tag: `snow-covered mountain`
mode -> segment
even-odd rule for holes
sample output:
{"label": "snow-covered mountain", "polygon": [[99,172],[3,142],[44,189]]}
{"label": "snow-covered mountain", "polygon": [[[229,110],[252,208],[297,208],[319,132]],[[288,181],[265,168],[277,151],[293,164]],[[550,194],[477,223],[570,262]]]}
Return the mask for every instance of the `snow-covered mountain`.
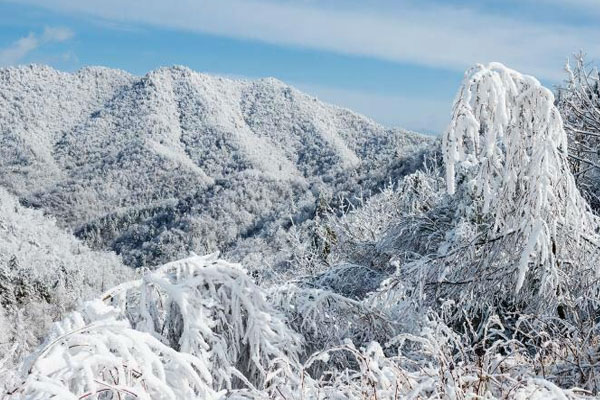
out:
{"label": "snow-covered mountain", "polygon": [[431,142],[431,138],[395,129],[388,129],[348,110],[325,104],[275,79],[251,81],[232,80],[198,73],[183,67],[161,68],[140,78],[118,70],[94,67],[69,74],[42,65],[0,69],[0,183],[18,196],[23,204],[43,209],[94,247],[114,250],[122,254],[126,263],[134,266],[153,265],[187,255],[189,251],[206,252],[216,250],[229,252],[234,260],[245,260],[244,240],[276,242],[293,221],[296,225],[313,217],[319,203],[337,196],[352,197],[355,193],[376,191],[393,177],[414,170],[421,160],[412,153],[421,145]]}

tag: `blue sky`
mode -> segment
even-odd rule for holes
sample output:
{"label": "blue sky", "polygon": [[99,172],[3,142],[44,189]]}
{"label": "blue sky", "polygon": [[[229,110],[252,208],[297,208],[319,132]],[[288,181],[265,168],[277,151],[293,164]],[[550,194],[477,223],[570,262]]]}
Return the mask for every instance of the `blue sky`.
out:
{"label": "blue sky", "polygon": [[405,1],[379,0],[114,0],[0,0],[0,65],[43,63],[71,72],[87,65],[104,65],[142,74],[163,65],[183,64],[199,71],[231,76],[252,78],[274,76],[324,100],[359,111],[386,125],[436,133],[442,132],[448,120],[452,101],[466,68],[475,63],[498,61],[523,72],[534,75],[550,87],[563,79],[562,68],[567,57],[574,52],[584,50],[590,59],[600,59],[600,0],[482,0],[476,1],[438,0]]}

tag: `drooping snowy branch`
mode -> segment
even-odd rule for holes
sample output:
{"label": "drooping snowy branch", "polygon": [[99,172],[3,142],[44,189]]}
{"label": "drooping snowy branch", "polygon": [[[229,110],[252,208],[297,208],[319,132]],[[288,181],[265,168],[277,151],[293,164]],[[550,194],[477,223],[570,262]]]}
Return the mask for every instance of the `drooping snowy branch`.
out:
{"label": "drooping snowy branch", "polygon": [[28,398],[44,398],[50,394],[71,393],[78,396],[106,391],[132,398],[215,398],[220,390],[243,387],[270,392],[271,380],[285,381],[299,361],[300,337],[286,325],[282,316],[267,303],[264,291],[254,284],[241,267],[217,259],[213,256],[197,256],[168,264],[146,275],[140,280],[125,283],[104,294],[102,300],[87,303],[83,312],[74,314],[56,326],[45,345],[41,347],[24,369],[25,383],[17,392]]}
{"label": "drooping snowy branch", "polygon": [[517,247],[506,251],[518,254],[514,279],[516,293],[523,288],[528,273],[533,274],[538,282],[533,289],[545,293],[562,293],[567,290],[564,286],[565,276],[576,274],[576,270],[589,272],[590,265],[572,265],[573,257],[581,256],[583,244],[597,247],[599,243],[596,236],[597,221],[579,192],[567,163],[567,139],[560,114],[554,104],[554,96],[533,77],[522,75],[497,63],[486,66],[479,65],[468,71],[455,103],[452,121],[443,138],[443,147],[448,193],[452,195],[459,191],[465,200],[458,210],[473,220],[482,220],[488,224],[483,240],[510,235]]}
{"label": "drooping snowy branch", "polygon": [[14,395],[21,398],[42,400],[53,397],[65,399],[108,398],[133,399],[174,399],[199,397],[209,399],[222,398],[211,386],[212,382],[211,375],[201,359],[190,354],[178,352],[147,333],[132,329],[127,320],[122,320],[117,309],[96,300],[87,303],[83,311],[75,312],[56,325],[48,337],[46,344],[33,354],[22,368],[26,378],[23,384],[14,391]]}
{"label": "drooping snowy branch", "polygon": [[278,360],[297,360],[300,349],[300,339],[287,327],[282,318],[266,301],[265,294],[251,279],[240,266],[219,260],[214,256],[194,257],[167,264],[155,272],[145,275],[139,287],[126,288],[125,300],[119,299],[118,292],[111,294],[114,303],[126,313],[135,329],[151,333],[176,350],[199,357],[211,371],[217,388],[230,388],[237,385],[236,378],[244,376],[249,379],[251,384],[260,387],[268,385],[267,378],[269,374],[283,373]]}

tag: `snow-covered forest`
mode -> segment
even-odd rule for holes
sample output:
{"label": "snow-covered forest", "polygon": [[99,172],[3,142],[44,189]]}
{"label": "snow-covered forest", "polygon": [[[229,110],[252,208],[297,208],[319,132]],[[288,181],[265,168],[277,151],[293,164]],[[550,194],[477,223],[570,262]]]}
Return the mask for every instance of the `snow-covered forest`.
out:
{"label": "snow-covered forest", "polygon": [[567,67],[563,85],[551,91],[533,78],[496,63],[475,66],[467,71],[450,113],[447,129],[440,138],[382,126],[359,114],[323,103],[275,79],[241,81],[201,74],[184,67],[161,68],[142,77],[106,68],[85,68],[72,75],[42,66],[0,68],[0,397],[20,399],[428,399],[580,399],[600,396],[600,142],[600,74],[578,54]]}

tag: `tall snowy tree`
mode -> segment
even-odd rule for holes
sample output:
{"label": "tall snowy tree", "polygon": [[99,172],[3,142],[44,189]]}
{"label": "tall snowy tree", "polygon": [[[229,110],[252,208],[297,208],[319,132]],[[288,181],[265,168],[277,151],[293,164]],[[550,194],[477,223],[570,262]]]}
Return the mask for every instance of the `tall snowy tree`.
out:
{"label": "tall snowy tree", "polygon": [[484,293],[499,295],[513,291],[518,302],[537,308],[550,308],[569,305],[589,286],[599,270],[597,266],[599,241],[596,232],[599,223],[576,187],[574,178],[569,169],[567,137],[559,111],[554,105],[554,95],[533,77],[522,75],[497,63],[486,66],[479,65],[468,71],[454,105],[452,122],[443,137],[443,148],[448,193],[456,197],[458,215],[461,221],[474,227],[471,243],[478,248],[476,256],[446,268],[440,281],[447,281],[454,274],[454,281],[471,281]]}

